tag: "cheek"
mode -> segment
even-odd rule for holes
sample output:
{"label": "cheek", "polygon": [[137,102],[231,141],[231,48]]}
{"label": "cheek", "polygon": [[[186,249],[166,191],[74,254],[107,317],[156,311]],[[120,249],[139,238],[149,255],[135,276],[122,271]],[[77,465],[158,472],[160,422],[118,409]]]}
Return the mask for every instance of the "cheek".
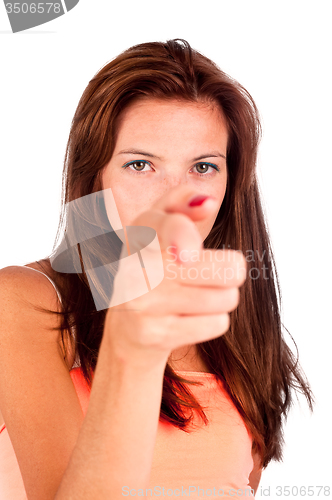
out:
{"label": "cheek", "polygon": [[116,222],[120,217],[121,226],[126,225],[128,216],[127,215],[128,208],[130,205],[128,202],[128,195],[125,190],[121,187],[121,182],[113,177],[108,168],[102,176],[102,189],[105,190],[104,197],[107,209],[107,214],[111,224],[113,227]]}
{"label": "cheek", "polygon": [[228,176],[226,164],[220,167],[220,171],[213,179],[210,183],[209,181],[207,193],[213,195],[218,201],[220,207],[225,196],[226,189],[228,181]]}
{"label": "cheek", "polygon": [[209,234],[212,229],[219,212],[221,206],[223,202],[225,196],[227,183],[226,178],[225,181],[222,185],[220,185],[218,190],[216,192],[212,193],[211,194],[216,197],[219,201],[219,207],[209,218],[202,221],[198,221],[196,224],[198,229],[199,229],[201,236],[202,236],[204,240]]}
{"label": "cheek", "polygon": [[218,212],[212,216],[207,219],[200,221],[195,222],[195,224],[203,240],[208,236],[213,226],[218,213]]}
{"label": "cheek", "polygon": [[150,206],[147,199],[142,194],[142,192],[135,187],[135,189],[131,189],[128,185],[123,186],[123,184],[116,184],[112,189],[114,200],[123,226],[127,226],[132,225],[133,221],[143,212],[147,210]]}
{"label": "cheek", "polygon": [[121,189],[112,188],[112,192],[123,227],[124,226],[129,225],[132,215],[132,209],[134,204],[134,200],[130,199],[127,193]]}

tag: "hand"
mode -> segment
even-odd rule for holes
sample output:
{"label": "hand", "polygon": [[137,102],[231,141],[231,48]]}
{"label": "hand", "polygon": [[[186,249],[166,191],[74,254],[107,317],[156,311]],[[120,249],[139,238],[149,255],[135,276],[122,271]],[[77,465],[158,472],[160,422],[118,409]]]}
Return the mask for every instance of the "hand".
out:
{"label": "hand", "polygon": [[[246,262],[241,252],[230,250],[203,250],[202,239],[194,222],[208,217],[216,208],[217,199],[209,198],[200,206],[190,207],[188,203],[198,193],[187,186],[179,186],[170,191],[155,203],[151,208],[136,218],[133,225],[151,227],[157,231],[165,274],[160,284],[147,293],[118,306],[110,307],[107,312],[105,326],[114,350],[120,358],[135,363],[158,362],[166,362],[171,352],[181,346],[203,342],[217,337],[225,333],[229,327],[229,312],[237,307],[239,300],[239,288],[245,280],[246,272]],[[119,269],[114,281],[114,292],[124,285],[120,262]],[[135,273],[133,268],[130,273],[131,286],[135,286]],[[151,262],[160,257],[160,250],[157,254],[150,253]],[[182,263],[175,256],[182,257],[187,261]]]}

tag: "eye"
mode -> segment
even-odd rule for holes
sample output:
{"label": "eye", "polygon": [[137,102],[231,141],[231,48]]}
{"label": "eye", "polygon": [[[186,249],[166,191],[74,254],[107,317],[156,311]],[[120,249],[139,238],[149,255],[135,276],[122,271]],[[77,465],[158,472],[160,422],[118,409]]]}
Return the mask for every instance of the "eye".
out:
{"label": "eye", "polygon": [[197,163],[194,167],[197,171],[200,176],[208,176],[213,175],[214,172],[210,171],[208,174],[209,169],[214,169],[214,170],[219,172],[219,168],[215,164],[204,162],[206,163]]}
{"label": "eye", "polygon": [[[134,167],[129,169],[136,173],[143,172],[141,173],[145,173],[150,170],[145,171],[142,170],[146,167],[144,166],[150,166],[149,162],[141,160],[139,161],[135,160],[137,161],[132,161],[125,164],[122,168]],[[152,170],[151,168],[149,169]]]}

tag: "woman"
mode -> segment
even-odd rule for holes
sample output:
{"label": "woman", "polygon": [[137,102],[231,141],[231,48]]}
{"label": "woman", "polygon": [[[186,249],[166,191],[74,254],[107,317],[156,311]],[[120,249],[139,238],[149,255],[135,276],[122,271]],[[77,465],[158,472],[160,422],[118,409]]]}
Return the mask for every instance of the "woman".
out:
{"label": "woman", "polygon": [[[248,92],[183,40],[162,43],[147,43],[132,47],[110,62],[91,80],[80,101],[71,127],[64,172],[64,205],[55,251],[51,257],[22,267],[12,267],[1,270],[1,330],[0,407],[5,424],[0,435],[1,468],[7,457],[7,473],[1,498],[25,498],[32,499],[105,498],[120,499],[124,496],[164,494],[199,496],[205,495],[233,498],[257,490],[261,472],[271,460],[282,460],[282,425],[292,402],[292,387],[304,393],[312,410],[313,397],[309,386],[282,335],[278,298],[279,289],[275,266],[261,207],[255,169],[260,130],[257,108]],[[142,267],[148,285],[149,262],[162,261],[165,276],[158,284],[130,299],[108,302],[138,283],[134,267],[125,267],[125,257],[143,255],[144,245],[132,247],[140,238],[128,240],[131,230],[138,226],[156,231],[161,252],[151,252]],[[108,292],[100,280],[106,268],[110,271]],[[57,246],[62,226],[65,236]]]}

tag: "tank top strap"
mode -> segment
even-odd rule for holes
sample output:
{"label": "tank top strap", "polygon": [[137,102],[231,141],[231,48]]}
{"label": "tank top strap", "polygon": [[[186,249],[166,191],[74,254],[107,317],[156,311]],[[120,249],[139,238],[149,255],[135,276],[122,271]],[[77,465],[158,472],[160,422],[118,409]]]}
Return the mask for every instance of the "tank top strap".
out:
{"label": "tank top strap", "polygon": [[[41,274],[42,274],[50,281],[54,288],[56,292],[60,302],[62,305],[62,302],[60,294],[54,282],[51,278],[41,271],[38,270],[30,267],[28,266],[22,266],[20,265],[16,267],[23,267],[31,269],[40,273]],[[81,367],[80,366],[80,360],[77,352],[76,355],[72,369]],[[74,339],[76,342],[76,332],[75,327],[72,327],[71,330]]]}
{"label": "tank top strap", "polygon": [[23,267],[31,269],[44,275],[50,282],[53,286],[56,292],[60,302],[62,305],[62,302],[60,294],[54,282],[51,278],[41,271],[38,270],[28,266],[22,265],[17,267]]}

